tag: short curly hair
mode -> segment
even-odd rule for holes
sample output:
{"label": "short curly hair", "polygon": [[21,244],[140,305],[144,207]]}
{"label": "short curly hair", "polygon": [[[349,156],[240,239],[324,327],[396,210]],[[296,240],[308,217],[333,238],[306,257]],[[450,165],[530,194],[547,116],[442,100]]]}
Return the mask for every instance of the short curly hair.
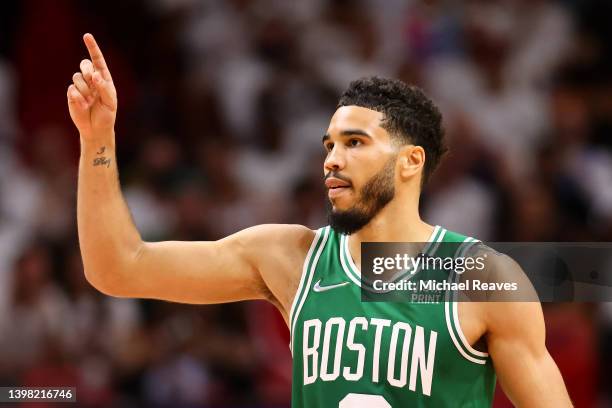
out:
{"label": "short curly hair", "polygon": [[410,86],[399,80],[383,78],[373,76],[356,80],[350,83],[349,87],[340,97],[337,108],[345,106],[359,106],[380,112],[384,115],[381,125],[400,145],[411,144],[422,146],[426,156],[422,179],[422,186],[427,182],[447,150],[444,138],[444,130],[442,124],[442,116],[439,110],[420,88],[414,86]]}

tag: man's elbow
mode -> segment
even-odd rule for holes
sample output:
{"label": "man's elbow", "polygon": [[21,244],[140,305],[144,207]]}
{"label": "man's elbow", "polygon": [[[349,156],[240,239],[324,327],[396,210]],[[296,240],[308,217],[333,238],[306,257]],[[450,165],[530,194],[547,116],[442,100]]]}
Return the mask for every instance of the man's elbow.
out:
{"label": "man's elbow", "polygon": [[116,297],[133,297],[130,295],[129,286],[125,278],[126,274],[124,268],[118,265],[110,265],[102,267],[85,267],[84,272],[86,280],[98,291],[106,295]]}
{"label": "man's elbow", "polygon": [[103,294],[115,297],[133,297],[130,288],[131,279],[128,278],[133,275],[131,269],[134,269],[135,261],[139,256],[142,249],[142,245],[138,245],[129,251],[124,250],[120,252],[114,250],[110,256],[109,251],[101,252],[82,252],[85,279],[96,289]]}

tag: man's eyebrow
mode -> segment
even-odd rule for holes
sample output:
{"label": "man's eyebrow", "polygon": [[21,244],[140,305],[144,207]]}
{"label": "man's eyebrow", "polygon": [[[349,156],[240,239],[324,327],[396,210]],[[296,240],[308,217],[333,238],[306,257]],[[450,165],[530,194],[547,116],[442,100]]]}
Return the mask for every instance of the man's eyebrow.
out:
{"label": "man's eyebrow", "polygon": [[[345,129],[340,132],[340,136],[345,137],[353,136],[357,135],[366,137],[372,139],[371,135],[365,131],[360,129]],[[329,141],[330,137],[329,133],[325,133],[322,138],[322,143],[325,143],[328,139]]]}

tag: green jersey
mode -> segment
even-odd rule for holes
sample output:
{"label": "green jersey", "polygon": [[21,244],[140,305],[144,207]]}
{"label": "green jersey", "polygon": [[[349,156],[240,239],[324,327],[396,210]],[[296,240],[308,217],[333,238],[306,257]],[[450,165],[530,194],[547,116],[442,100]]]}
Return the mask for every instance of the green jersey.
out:
{"label": "green jersey", "polygon": [[[496,379],[492,363],[488,354],[474,349],[467,341],[459,325],[456,302],[448,296],[438,303],[388,302],[362,302],[361,276],[349,253],[347,237],[326,226],[318,230],[305,260],[300,283],[290,313],[291,348],[293,360],[292,408],[331,407],[349,408],[358,407],[376,408],[403,407],[489,407],[492,403]],[[458,243],[455,249],[475,240],[437,226],[424,251],[425,255],[446,256],[440,253],[450,247],[440,242]],[[448,281],[456,279],[455,273],[438,271],[439,277]]]}

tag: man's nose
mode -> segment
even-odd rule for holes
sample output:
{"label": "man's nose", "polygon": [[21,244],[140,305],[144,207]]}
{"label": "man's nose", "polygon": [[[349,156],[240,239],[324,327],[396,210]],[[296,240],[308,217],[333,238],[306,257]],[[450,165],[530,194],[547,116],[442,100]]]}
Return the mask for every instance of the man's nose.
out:
{"label": "man's nose", "polygon": [[327,171],[336,171],[344,169],[345,165],[345,158],[343,152],[335,146],[329,153],[325,160],[324,165],[324,169]]}

